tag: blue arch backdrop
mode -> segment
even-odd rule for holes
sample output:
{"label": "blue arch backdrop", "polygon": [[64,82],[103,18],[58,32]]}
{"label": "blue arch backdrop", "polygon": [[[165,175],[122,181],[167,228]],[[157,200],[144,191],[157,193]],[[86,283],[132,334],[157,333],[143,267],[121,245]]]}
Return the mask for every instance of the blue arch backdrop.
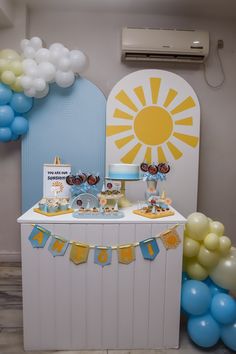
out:
{"label": "blue arch backdrop", "polygon": [[105,128],[106,100],[101,90],[88,80],[83,78],[78,78],[72,87],[65,89],[61,88],[56,85],[51,85],[50,92],[46,98],[35,100],[33,108],[28,114],[30,125],[29,133],[22,139],[22,209],[25,211],[42,198],[43,188],[43,163],[52,163],[55,156],[60,156],[63,163],[71,163],[74,174],[80,169],[86,172],[99,172],[101,179],[104,177],[105,163]]}

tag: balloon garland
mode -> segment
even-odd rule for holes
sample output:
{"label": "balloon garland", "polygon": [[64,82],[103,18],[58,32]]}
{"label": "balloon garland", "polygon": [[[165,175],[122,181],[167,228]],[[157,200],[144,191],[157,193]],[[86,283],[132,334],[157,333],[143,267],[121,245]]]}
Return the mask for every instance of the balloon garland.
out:
{"label": "balloon garland", "polygon": [[0,51],[0,142],[7,142],[16,140],[28,131],[29,124],[27,119],[21,115],[31,110],[33,103],[33,98],[39,99],[48,95],[50,83],[54,83],[63,88],[69,87],[74,83],[76,76],[84,70],[87,64],[87,58],[83,52],[79,50],[70,50],[60,43],[54,43],[47,48],[43,48],[43,41],[38,37],[33,37],[30,39],[23,39],[20,44],[21,50],[20,54],[11,49],[4,49]]}
{"label": "balloon garland", "polygon": [[217,221],[213,221],[201,213],[193,213],[188,217],[184,233],[183,260],[183,265],[184,271],[182,279],[182,287],[181,304],[183,312],[188,317],[187,328],[188,334],[194,343],[202,347],[207,348],[212,347],[221,339],[225,345],[236,352],[236,301],[228,292],[234,293],[236,290],[236,249],[231,246],[231,240],[226,236],[224,236],[224,225]]}

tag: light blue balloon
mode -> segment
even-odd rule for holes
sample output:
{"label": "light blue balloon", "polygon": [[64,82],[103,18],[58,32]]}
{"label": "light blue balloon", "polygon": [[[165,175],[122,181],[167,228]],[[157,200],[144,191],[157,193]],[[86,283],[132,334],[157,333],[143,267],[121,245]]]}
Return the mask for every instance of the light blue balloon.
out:
{"label": "light blue balloon", "polygon": [[201,347],[208,348],[214,346],[218,341],[220,337],[220,327],[219,325],[209,313],[206,314],[202,316],[192,316],[188,321],[187,326],[187,330],[190,337],[194,343]]}
{"label": "light blue balloon", "polygon": [[0,127],[8,127],[12,122],[14,118],[14,112],[10,106],[8,105],[3,105],[1,106],[0,107]]}
{"label": "light blue balloon", "polygon": [[16,135],[20,135],[25,134],[28,130],[29,126],[28,121],[26,118],[20,116],[16,116],[11,125],[11,129],[13,134]]}
{"label": "light blue balloon", "polygon": [[188,280],[183,283],[182,288],[181,301],[181,305],[184,311],[189,314],[192,315],[202,315],[207,312],[210,306],[211,302],[211,296],[210,291],[207,285],[200,281],[194,280]]}
{"label": "light blue balloon", "polygon": [[226,326],[222,326],[221,331],[221,338],[224,344],[229,348],[234,351],[236,351],[236,322],[234,323]]}
{"label": "light blue balloon", "polygon": [[0,142],[9,142],[11,140],[12,134],[11,129],[7,127],[4,127],[0,128]]}
{"label": "light blue balloon", "polygon": [[212,297],[217,294],[222,293],[226,293],[226,294],[230,291],[225,289],[217,285],[208,277],[208,278],[204,280],[204,283],[207,284],[211,293]]}
{"label": "light blue balloon", "polygon": [[21,137],[18,135],[16,135],[12,133],[11,141],[12,139],[12,141],[16,141]]}
{"label": "light blue balloon", "polygon": [[222,293],[221,294],[217,294],[213,297],[211,305],[211,313],[215,320],[219,322],[221,324],[226,325],[234,323],[236,320],[236,302],[230,295]]}
{"label": "light blue balloon", "polygon": [[10,102],[12,95],[12,91],[8,86],[3,84],[4,83],[0,83],[0,105],[4,105]]}
{"label": "light blue balloon", "polygon": [[10,104],[13,110],[18,113],[25,113],[29,111],[32,107],[33,103],[33,99],[30,97],[28,97],[22,93],[14,93],[11,99]]}

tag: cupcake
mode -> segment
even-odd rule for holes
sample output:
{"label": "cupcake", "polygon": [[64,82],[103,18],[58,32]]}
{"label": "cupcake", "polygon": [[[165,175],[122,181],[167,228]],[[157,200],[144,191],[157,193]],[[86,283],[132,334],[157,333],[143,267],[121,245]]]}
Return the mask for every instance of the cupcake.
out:
{"label": "cupcake", "polygon": [[49,213],[53,213],[57,212],[59,207],[57,202],[53,201],[48,201],[48,211]]}
{"label": "cupcake", "polygon": [[68,199],[62,199],[60,202],[59,209],[62,211],[68,210],[69,206],[69,204],[67,200]]}
{"label": "cupcake", "polygon": [[42,198],[38,204],[39,209],[42,211],[46,211],[47,213],[47,202],[45,198],[43,198],[43,200]]}

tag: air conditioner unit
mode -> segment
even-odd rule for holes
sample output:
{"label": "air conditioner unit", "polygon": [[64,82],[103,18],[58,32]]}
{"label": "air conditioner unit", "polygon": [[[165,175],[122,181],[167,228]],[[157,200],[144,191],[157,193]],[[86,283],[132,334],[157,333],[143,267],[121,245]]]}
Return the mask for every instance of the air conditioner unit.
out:
{"label": "air conditioner unit", "polygon": [[122,30],[122,61],[161,61],[184,62],[200,63],[204,62],[208,55],[209,51],[209,33],[205,31],[189,30],[156,29],[124,28]]}

